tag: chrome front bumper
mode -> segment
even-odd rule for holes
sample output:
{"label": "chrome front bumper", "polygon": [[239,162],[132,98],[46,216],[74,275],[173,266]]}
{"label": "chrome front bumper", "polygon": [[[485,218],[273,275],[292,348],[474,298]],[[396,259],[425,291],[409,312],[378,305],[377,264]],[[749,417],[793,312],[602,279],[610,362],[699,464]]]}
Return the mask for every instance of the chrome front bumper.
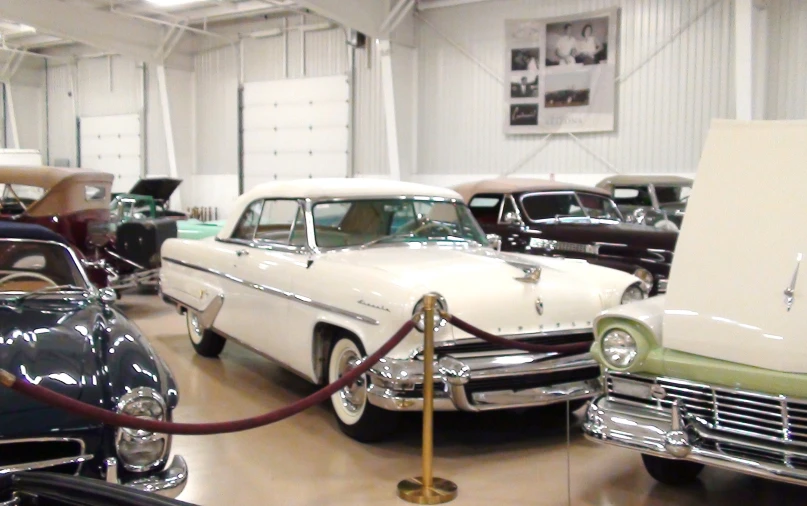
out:
{"label": "chrome front bumper", "polygon": [[172,461],[161,471],[148,476],[129,480],[121,481],[118,475],[118,466],[117,459],[113,458],[108,458],[104,463],[107,482],[119,484],[139,490],[154,493],[171,498],[176,498],[184,489],[187,482],[188,472],[187,464],[184,458],[178,455],[173,457]]}
{"label": "chrome front bumper", "polygon": [[[468,411],[473,412],[542,406],[561,402],[592,398],[600,392],[599,368],[595,360],[587,353],[562,357],[554,353],[544,354],[522,354],[460,358],[445,356],[436,361],[434,367],[435,395],[434,408],[441,411]],[[384,409],[396,411],[422,411],[423,362],[419,360],[383,359],[369,371],[368,399],[371,404]]]}
{"label": "chrome front bumper", "polygon": [[[752,456],[780,452],[785,453],[794,460],[807,461],[807,448],[783,450],[782,446],[724,434],[710,429],[706,424],[686,415],[677,404],[672,410],[631,404],[610,399],[603,394],[591,402],[587,410],[583,431],[588,439],[634,450],[658,457],[691,461],[760,477],[807,486],[807,468],[797,468],[786,463],[759,458]],[[740,452],[732,452],[728,448],[739,448]]]}

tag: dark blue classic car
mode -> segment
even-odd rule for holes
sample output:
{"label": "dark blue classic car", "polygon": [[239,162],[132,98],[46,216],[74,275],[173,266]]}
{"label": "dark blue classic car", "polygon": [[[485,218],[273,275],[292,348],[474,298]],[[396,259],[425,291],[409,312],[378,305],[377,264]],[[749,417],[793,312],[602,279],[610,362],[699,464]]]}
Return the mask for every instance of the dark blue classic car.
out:
{"label": "dark blue classic car", "polygon": [[[179,399],[177,388],[169,368],[154,351],[136,326],[114,307],[115,293],[110,289],[98,289],[90,283],[79,258],[62,237],[38,225],[2,223],[0,227],[0,367],[28,381],[90,404],[130,415],[169,421]],[[0,477],[21,471],[42,470],[92,477],[142,490],[174,497],[182,491],[187,479],[187,467],[183,458],[177,455],[169,462],[171,439],[169,435],[106,426],[38,403],[9,390],[0,389]]]}

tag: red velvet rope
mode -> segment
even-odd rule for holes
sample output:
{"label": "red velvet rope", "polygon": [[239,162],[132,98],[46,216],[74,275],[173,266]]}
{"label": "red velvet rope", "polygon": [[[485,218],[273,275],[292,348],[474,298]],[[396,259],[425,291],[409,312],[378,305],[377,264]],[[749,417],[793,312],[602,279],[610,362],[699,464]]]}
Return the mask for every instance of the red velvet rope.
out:
{"label": "red velvet rope", "polygon": [[533,353],[561,353],[565,354],[578,353],[583,353],[590,350],[592,343],[586,342],[552,345],[526,343],[521,341],[500,337],[481,330],[455,316],[444,314],[444,318],[451,324],[458,328],[490,343],[505,348],[516,349]]}
{"label": "red velvet rope", "polygon": [[353,383],[382,358],[386,356],[414,328],[413,321],[407,321],[384,345],[366,359],[358,366],[333,383],[310,395],[278,410],[258,416],[228,422],[206,423],[180,423],[149,420],[116,413],[90,405],[20,379],[6,371],[0,370],[0,383],[9,388],[41,402],[108,425],[161,433],[187,435],[209,435],[243,431],[271,424],[283,420],[324,401],[341,389]]}

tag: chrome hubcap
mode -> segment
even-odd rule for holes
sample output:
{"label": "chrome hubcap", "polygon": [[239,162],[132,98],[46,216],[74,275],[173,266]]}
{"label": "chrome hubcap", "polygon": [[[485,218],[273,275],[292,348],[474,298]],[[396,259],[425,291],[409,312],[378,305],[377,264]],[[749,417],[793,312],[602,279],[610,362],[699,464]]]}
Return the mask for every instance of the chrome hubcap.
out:
{"label": "chrome hubcap", "polygon": [[[354,413],[360,411],[364,405],[366,400],[366,382],[364,377],[360,377],[352,384],[345,387],[339,391],[339,396],[343,405],[347,411]],[[340,378],[355,368],[361,360],[353,350],[347,350],[341,356],[339,361],[338,378]]]}
{"label": "chrome hubcap", "polygon": [[192,330],[194,334],[197,339],[195,340],[200,340],[202,336],[202,332],[200,323],[196,314],[192,314],[190,318],[191,326]]}

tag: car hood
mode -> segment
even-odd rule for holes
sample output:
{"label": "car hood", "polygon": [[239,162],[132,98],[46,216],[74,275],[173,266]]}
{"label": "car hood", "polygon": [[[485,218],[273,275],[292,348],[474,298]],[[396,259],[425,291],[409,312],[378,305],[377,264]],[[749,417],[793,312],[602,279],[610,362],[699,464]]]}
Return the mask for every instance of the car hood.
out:
{"label": "car hood", "polygon": [[138,180],[129,192],[130,194],[151,196],[156,200],[165,202],[169,200],[171,196],[182,182],[182,180],[168,177],[151,177]]}
{"label": "car hood", "polygon": [[[54,300],[33,299],[12,307],[0,305],[0,367],[20,378],[89,404],[111,409],[125,392],[138,387],[151,387],[162,394],[169,408],[175,407],[179,399],[176,385],[167,367],[141,335],[137,328],[115,309],[106,308],[81,298]],[[0,388],[0,436],[28,436],[85,427],[92,422],[60,410],[51,408],[7,389]]]}
{"label": "car hood", "polygon": [[[88,386],[84,378],[97,377],[98,367],[87,326],[87,308],[76,304],[62,304],[26,304],[16,307],[0,306],[0,367],[16,376],[74,399],[95,403],[99,400],[100,387],[97,382]],[[52,426],[69,424],[73,417],[68,414],[54,410],[8,389],[1,388],[0,395],[0,434],[5,435],[15,430],[9,424],[26,417],[26,411],[49,409],[48,424]],[[40,414],[37,418],[46,418]]]}
{"label": "car hood", "polygon": [[[781,372],[807,374],[807,256],[807,235],[803,231],[803,217],[807,211],[803,188],[807,182],[803,161],[807,155],[807,122],[743,122],[715,121],[708,135],[689,202],[670,277],[663,323],[664,346],[695,355]],[[744,202],[753,203],[753,219],[742,219],[731,211]],[[792,288],[793,298],[789,306],[786,291]],[[775,168],[775,177],[771,177],[771,168]]]}
{"label": "car hood", "polygon": [[[436,292],[445,298],[449,312],[488,331],[501,335],[508,335],[590,327],[594,316],[620,299],[623,292],[636,278],[621,272],[593,266],[581,261],[537,257],[526,255],[500,253],[484,248],[411,244],[372,247],[365,250],[338,252],[328,255],[330,261],[344,264],[345,269],[375,269],[381,278],[412,295],[411,306],[425,293]],[[520,282],[529,266],[540,266],[542,271],[538,283]]]}
{"label": "car hood", "polygon": [[528,225],[530,231],[530,235],[540,239],[548,239],[572,242],[601,243],[607,243],[611,245],[626,245],[633,248],[656,249],[670,251],[674,250],[678,235],[677,231],[664,230],[642,224],[594,220],[590,222],[586,220],[578,222],[562,222],[549,224],[538,227]]}

